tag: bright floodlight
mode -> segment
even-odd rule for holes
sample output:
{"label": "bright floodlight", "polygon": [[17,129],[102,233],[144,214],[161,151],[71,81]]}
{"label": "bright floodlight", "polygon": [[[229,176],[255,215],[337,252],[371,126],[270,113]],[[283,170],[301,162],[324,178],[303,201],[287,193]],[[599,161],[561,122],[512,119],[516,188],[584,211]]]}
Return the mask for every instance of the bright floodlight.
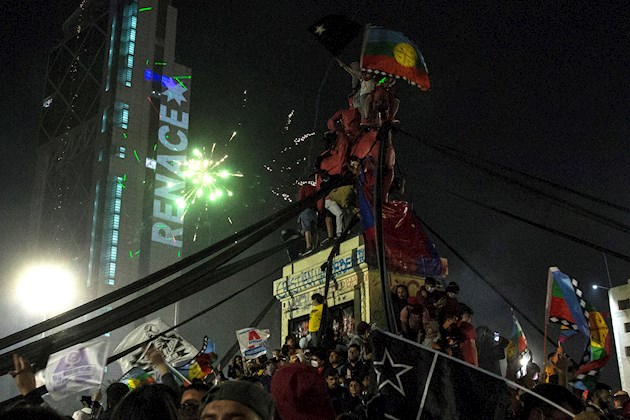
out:
{"label": "bright floodlight", "polygon": [[41,265],[30,268],[25,271],[20,279],[16,289],[16,296],[28,312],[41,314],[48,317],[68,309],[74,300],[76,293],[76,286],[74,276],[67,270],[61,267],[53,265]]}
{"label": "bright floodlight", "polygon": [[593,285],[592,286],[593,289],[598,289],[598,285],[595,284]]}

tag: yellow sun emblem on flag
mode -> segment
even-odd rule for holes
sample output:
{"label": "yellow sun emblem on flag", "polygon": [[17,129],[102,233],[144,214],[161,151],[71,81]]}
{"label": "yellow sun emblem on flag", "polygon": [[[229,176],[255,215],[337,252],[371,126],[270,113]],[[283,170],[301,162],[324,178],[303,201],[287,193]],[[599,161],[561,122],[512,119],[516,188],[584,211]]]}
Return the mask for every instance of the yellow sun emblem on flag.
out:
{"label": "yellow sun emblem on flag", "polygon": [[394,57],[398,63],[405,67],[416,67],[416,62],[418,57],[415,49],[412,45],[405,43],[400,43],[395,46],[393,51]]}

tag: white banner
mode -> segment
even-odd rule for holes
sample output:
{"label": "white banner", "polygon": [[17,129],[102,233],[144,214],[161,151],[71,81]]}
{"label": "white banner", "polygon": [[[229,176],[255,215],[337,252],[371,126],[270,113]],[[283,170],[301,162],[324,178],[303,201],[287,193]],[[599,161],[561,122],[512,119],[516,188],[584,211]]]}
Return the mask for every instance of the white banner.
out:
{"label": "white banner", "polygon": [[[175,331],[169,332],[162,336],[157,337],[158,334],[171,328],[168,324],[158,318],[153,320],[139,326],[126,336],[117,347],[113,353],[116,354],[136,345],[157,336],[152,343],[157,349],[161,351],[166,362],[172,365],[190,361],[198,352],[196,348]],[[144,358],[145,353],[143,349],[139,348],[128,355],[118,360],[124,372],[126,372],[137,366],[147,370],[153,369],[149,361]]]}
{"label": "white banner", "polygon": [[79,344],[51,355],[48,360],[44,375],[46,387],[53,400],[59,400],[71,394],[97,387],[101,385],[109,347],[109,339],[101,338],[85,343]]}
{"label": "white banner", "polygon": [[236,331],[237,338],[240,348],[240,350],[244,358],[249,359],[253,359],[267,353],[267,341],[270,336],[269,330],[262,330],[250,327]]}

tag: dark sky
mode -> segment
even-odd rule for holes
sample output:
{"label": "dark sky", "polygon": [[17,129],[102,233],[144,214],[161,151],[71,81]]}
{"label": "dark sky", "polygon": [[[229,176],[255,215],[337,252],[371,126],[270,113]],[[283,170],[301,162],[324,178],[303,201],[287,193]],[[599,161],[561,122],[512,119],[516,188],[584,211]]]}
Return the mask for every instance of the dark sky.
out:
{"label": "dark sky", "polygon": [[[328,13],[343,13],[362,24],[370,22],[403,32],[420,46],[430,72],[432,90],[427,93],[398,82],[401,128],[418,136],[628,207],[630,184],[626,181],[630,158],[626,142],[630,128],[627,74],[630,43],[627,26],[630,16],[626,2],[475,2],[455,5],[450,2],[273,1],[220,1],[206,2],[173,1],[179,9],[177,60],[192,68],[191,139],[200,145],[227,140],[235,129],[239,133],[230,146],[230,162],[245,175],[233,201],[212,210],[216,216],[212,242],[282,207],[284,202],[270,190],[295,194],[292,182],[310,172],[296,161],[317,156],[326,119],[344,105],[350,80],[305,28]],[[447,189],[624,254],[629,247],[627,234],[557,207],[553,203],[422,146],[416,141],[399,135],[394,139],[400,167],[406,178],[417,213],[541,329],[544,322],[544,298],[548,266],[556,266],[580,281],[587,295],[600,310],[608,311],[605,293],[589,289],[592,283],[608,284],[603,253],[515,221],[450,195]],[[28,218],[35,160],[35,132],[41,101],[47,50],[54,45],[62,22],[79,1],[35,1],[11,1],[0,6],[2,47],[2,164],[0,168],[3,231],[0,260],[3,286],[6,291],[23,261],[29,258]],[[508,336],[511,326],[509,307],[437,239],[433,238],[440,254],[450,260],[450,279],[460,283],[463,299],[476,310],[475,324],[486,324]],[[628,215],[543,186],[546,191],[628,224]],[[630,264],[608,256],[612,285],[623,284],[629,276]],[[540,361],[542,338],[527,322],[521,321]],[[346,62],[358,60],[360,43],[358,39],[339,57]],[[617,387],[616,360],[610,360],[603,378]],[[279,153],[296,139],[315,130],[315,135],[284,153]],[[257,292],[263,306],[271,292],[267,284]]]}

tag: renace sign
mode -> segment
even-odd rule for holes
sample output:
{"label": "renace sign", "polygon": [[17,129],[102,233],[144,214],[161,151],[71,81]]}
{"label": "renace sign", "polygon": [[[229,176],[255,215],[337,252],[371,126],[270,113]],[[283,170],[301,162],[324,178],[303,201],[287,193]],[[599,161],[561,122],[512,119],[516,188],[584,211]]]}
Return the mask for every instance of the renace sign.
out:
{"label": "renace sign", "polygon": [[177,205],[177,200],[181,198],[185,183],[181,176],[181,164],[186,160],[188,143],[187,135],[189,122],[189,114],[183,110],[182,102],[187,102],[184,94],[188,89],[180,82],[176,82],[171,78],[164,78],[163,84],[168,88],[162,93],[168,98],[167,103],[174,99],[178,106],[174,108],[161,104],[159,116],[160,126],[158,130],[158,154],[156,158],[156,178],[154,195],[152,237],[152,241],[179,248],[182,248],[183,222],[184,209]]}

